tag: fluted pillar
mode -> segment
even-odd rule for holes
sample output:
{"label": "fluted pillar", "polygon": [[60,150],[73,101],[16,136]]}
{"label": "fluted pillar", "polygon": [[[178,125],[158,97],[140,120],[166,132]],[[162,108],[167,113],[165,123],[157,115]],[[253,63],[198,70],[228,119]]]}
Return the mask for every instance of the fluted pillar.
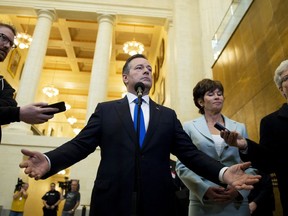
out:
{"label": "fluted pillar", "polygon": [[95,50],[91,75],[87,107],[86,122],[90,116],[94,111],[97,104],[98,103],[106,100],[107,96],[107,91],[110,61],[111,57],[112,45],[113,27],[115,19],[114,15],[105,15],[98,16],[98,22],[99,24],[97,37]]}
{"label": "fluted pillar", "polygon": [[[51,27],[53,22],[55,18],[55,12],[48,10],[38,10],[38,18],[36,26],[33,35],[33,40],[29,49],[23,70],[19,87],[17,94],[16,100],[17,100],[19,106],[21,106],[35,102],[34,101],[35,97],[42,70],[44,60],[47,48]],[[21,132],[26,133],[31,133],[30,129],[31,125],[22,122],[18,123],[11,124],[10,128],[16,129],[20,129]]]}

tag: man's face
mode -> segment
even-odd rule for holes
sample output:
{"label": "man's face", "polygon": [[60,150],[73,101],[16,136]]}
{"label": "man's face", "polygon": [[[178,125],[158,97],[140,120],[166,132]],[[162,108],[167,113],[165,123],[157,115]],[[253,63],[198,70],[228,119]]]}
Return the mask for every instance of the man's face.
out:
{"label": "man's face", "polygon": [[135,58],[129,63],[129,67],[130,69],[128,74],[123,74],[123,81],[126,85],[127,89],[128,92],[135,93],[134,87],[137,82],[142,82],[145,86],[144,94],[148,94],[150,89],[152,85],[152,68],[150,64],[147,59],[141,58]]}
{"label": "man's face", "polygon": [[27,190],[29,186],[29,184],[28,183],[24,183],[23,186],[22,186],[24,190]]}
{"label": "man's face", "polygon": [[73,191],[77,191],[78,186],[78,182],[76,181],[72,181],[71,184],[71,190]]}
{"label": "man's face", "polygon": [[15,36],[12,31],[12,30],[7,27],[3,26],[0,26],[0,58],[0,62],[3,62],[11,49],[12,48],[11,43],[12,42],[14,42],[14,38]]}
{"label": "man's face", "polygon": [[288,103],[288,70],[286,71],[284,71],[281,75],[282,84],[281,85],[280,90],[283,96],[286,98],[286,99]]}
{"label": "man's face", "polygon": [[55,189],[55,184],[51,184],[50,187],[50,188],[53,192]]}

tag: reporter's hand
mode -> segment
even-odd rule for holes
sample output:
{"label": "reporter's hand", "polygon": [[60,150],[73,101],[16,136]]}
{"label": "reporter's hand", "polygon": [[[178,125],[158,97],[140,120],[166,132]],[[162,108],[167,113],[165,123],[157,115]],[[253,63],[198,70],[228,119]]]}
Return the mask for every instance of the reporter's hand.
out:
{"label": "reporter's hand", "polygon": [[207,198],[207,199],[216,203],[221,203],[229,201],[229,196],[225,194],[224,195],[225,188],[223,187],[209,187],[205,194],[205,198]]}
{"label": "reporter's hand", "polygon": [[228,145],[237,147],[241,150],[243,150],[247,148],[247,143],[246,139],[241,136],[238,132],[234,131],[229,132],[227,131],[222,131],[221,130],[220,135]]}
{"label": "reporter's hand", "polygon": [[46,104],[48,103],[38,102],[39,103],[35,103],[27,105],[20,107],[19,120],[29,124],[38,124],[43,123],[47,121],[52,118],[53,118],[54,115],[50,115],[44,114],[48,112],[53,112],[58,111],[58,109],[49,107],[50,108],[43,108],[42,106],[48,105]]}
{"label": "reporter's hand", "polygon": [[242,198],[243,198],[236,189],[228,185],[224,192],[222,193],[227,196],[228,196],[230,202],[231,201],[235,199]]}
{"label": "reporter's hand", "polygon": [[244,171],[251,166],[251,162],[244,162],[246,163],[241,163],[230,166],[224,173],[223,176],[223,180],[224,182],[238,190],[243,190],[241,189],[249,190],[254,189],[253,184],[258,183],[261,178],[261,176],[259,175],[254,175],[246,174]]}
{"label": "reporter's hand", "polygon": [[251,215],[257,208],[257,204],[253,201],[249,203],[249,207],[250,213]]}
{"label": "reporter's hand", "polygon": [[50,168],[47,160],[43,154],[39,152],[33,152],[28,150],[22,149],[21,151],[24,155],[30,157],[26,160],[25,160],[19,164],[20,169],[21,168],[24,168],[24,173],[29,175],[29,177],[33,178],[36,180],[40,179],[42,176],[48,172]]}

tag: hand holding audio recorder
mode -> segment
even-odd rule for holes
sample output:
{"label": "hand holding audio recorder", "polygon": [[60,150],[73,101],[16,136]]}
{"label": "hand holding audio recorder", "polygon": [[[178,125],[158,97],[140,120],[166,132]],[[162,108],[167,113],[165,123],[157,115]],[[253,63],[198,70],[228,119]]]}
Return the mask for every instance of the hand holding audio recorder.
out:
{"label": "hand holding audio recorder", "polygon": [[216,122],[214,126],[214,127],[220,131],[226,131],[230,132],[227,128],[220,124],[221,123]]}
{"label": "hand holding audio recorder", "polygon": [[59,102],[53,104],[50,104],[46,106],[41,106],[44,108],[49,108],[47,107],[55,108],[59,109],[57,110],[59,111],[51,112],[44,113],[48,115],[53,115],[57,113],[59,113],[65,111],[66,111],[65,102],[63,101]]}

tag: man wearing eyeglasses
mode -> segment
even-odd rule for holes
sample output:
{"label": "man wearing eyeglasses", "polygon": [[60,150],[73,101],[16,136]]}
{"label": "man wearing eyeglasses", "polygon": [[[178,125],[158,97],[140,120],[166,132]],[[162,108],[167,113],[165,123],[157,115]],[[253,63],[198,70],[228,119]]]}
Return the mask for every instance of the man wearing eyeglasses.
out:
{"label": "man wearing eyeglasses", "polygon": [[0,23],[0,62],[3,62],[11,49],[15,48],[16,46],[14,43],[14,38],[16,34],[16,31],[14,27],[10,25],[2,23]]}
{"label": "man wearing eyeglasses", "polygon": [[[47,103],[39,102],[20,107],[17,107],[17,103],[13,97],[15,91],[4,78],[4,77],[0,75],[0,125],[8,124],[12,122],[17,122],[22,121],[31,124],[35,124],[44,123],[54,116],[52,115],[48,115],[44,113],[58,111],[58,108],[43,108],[41,107],[47,105]],[[12,26],[8,24],[2,23],[0,21],[0,62],[3,62],[6,58],[10,50],[17,47],[14,43],[14,39],[16,34],[16,29]],[[1,126],[0,128],[0,142],[1,140]]]}
{"label": "man wearing eyeglasses", "polygon": [[[15,29],[11,26],[6,24],[1,24],[0,22],[0,62],[3,62],[11,49],[15,47],[14,41],[14,37],[16,33]],[[15,90],[14,90],[4,78],[1,74],[0,77],[0,107],[12,106],[15,107],[17,106],[17,102],[13,98]]]}

